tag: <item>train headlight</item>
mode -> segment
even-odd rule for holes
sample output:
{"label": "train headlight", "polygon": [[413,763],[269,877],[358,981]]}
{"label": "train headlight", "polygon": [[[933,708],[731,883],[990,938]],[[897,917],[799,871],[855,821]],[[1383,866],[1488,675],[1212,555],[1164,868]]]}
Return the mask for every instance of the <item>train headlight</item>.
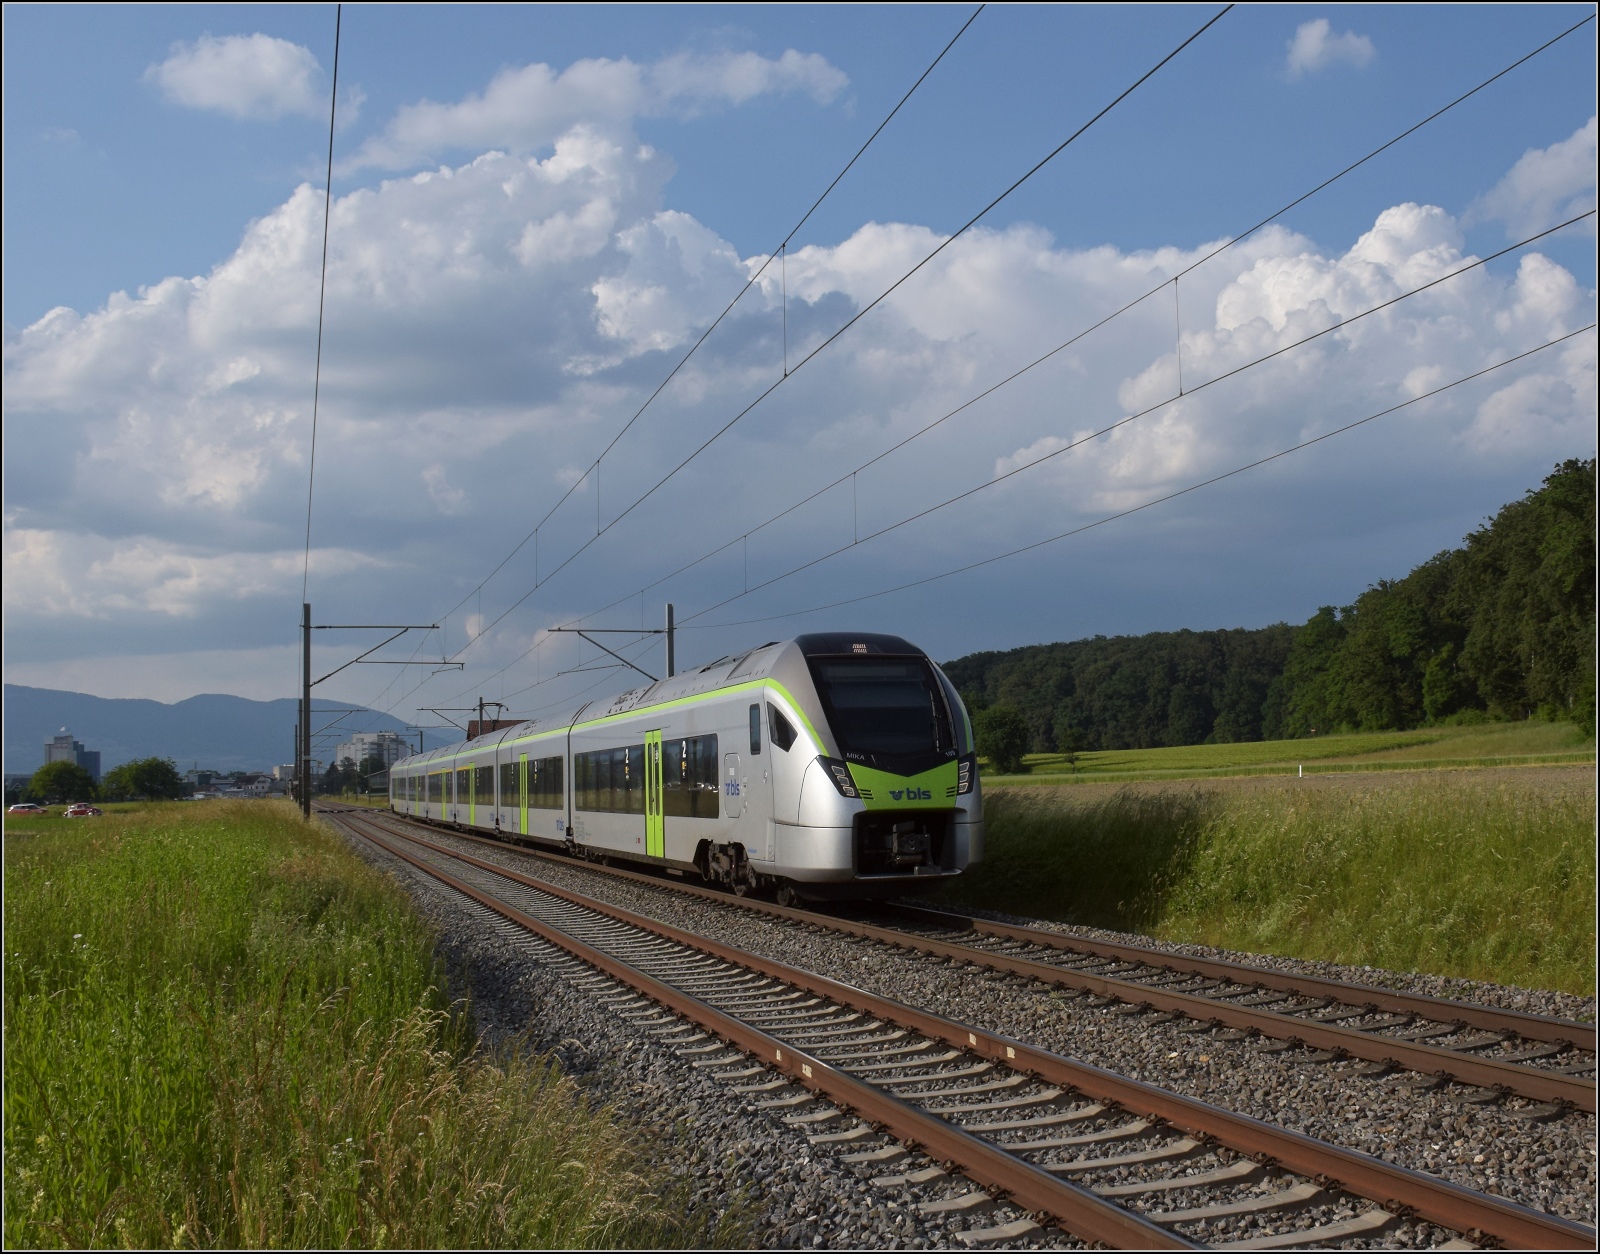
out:
{"label": "train headlight", "polygon": [[957,795],[970,794],[977,778],[977,764],[976,755],[968,754],[959,759],[958,772]]}
{"label": "train headlight", "polygon": [[859,797],[859,793],[851,775],[847,763],[824,756],[819,756],[818,761],[839,793],[845,797],[855,799]]}

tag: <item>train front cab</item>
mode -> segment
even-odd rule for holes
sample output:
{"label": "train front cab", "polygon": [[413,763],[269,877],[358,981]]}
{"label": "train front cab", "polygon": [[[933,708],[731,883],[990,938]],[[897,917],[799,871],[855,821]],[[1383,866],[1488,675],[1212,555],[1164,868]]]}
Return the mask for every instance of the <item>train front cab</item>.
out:
{"label": "train front cab", "polygon": [[[807,897],[830,898],[879,896],[921,890],[960,873],[984,856],[981,799],[969,720],[954,688],[925,654],[897,636],[825,634],[804,635],[794,642],[803,661],[803,676],[790,664],[787,688],[806,692],[811,721],[796,740],[816,740],[817,748],[791,764],[800,768],[792,804],[781,786],[787,772],[774,771],[777,850],[775,871]],[[780,705],[768,706],[774,744],[785,734]],[[773,754],[774,768],[788,765],[781,749]]]}

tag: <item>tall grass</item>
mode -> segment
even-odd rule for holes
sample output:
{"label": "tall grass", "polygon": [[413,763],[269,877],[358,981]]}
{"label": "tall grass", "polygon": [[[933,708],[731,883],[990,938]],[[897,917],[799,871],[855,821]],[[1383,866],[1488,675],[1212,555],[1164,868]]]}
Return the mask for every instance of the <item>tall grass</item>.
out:
{"label": "tall grass", "polygon": [[594,1247],[696,1243],[680,1209],[644,1185],[625,1135],[547,1063],[521,1056],[485,1058],[471,1050],[469,1017],[444,1001],[429,934],[400,892],[326,833],[299,825],[289,805],[255,802],[163,807],[65,825],[57,818],[7,825],[5,857],[5,1240],[14,1246],[497,1246]]}
{"label": "tall grass", "polygon": [[1476,778],[1464,773],[1359,780],[1122,788],[1118,791],[998,789],[987,795],[988,860],[944,893],[951,902],[1238,949],[1588,993],[1595,989],[1595,800],[1592,782],[1574,788],[1506,775]]}

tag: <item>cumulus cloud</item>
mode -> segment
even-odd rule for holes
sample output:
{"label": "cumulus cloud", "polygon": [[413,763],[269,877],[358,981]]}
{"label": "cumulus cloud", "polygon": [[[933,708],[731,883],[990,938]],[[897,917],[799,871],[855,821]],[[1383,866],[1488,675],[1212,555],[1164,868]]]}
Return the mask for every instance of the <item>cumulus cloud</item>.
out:
{"label": "cumulus cloud", "polygon": [[[1036,225],[972,231],[842,338],[470,653],[508,663],[555,616],[589,610],[729,540],[949,410],[1151,287],[1160,293],[1080,343],[660,594],[688,610],[1039,458],[1139,408],[1158,411],[863,551],[858,577],[872,586],[1039,537],[1186,484],[1428,390],[1585,323],[1594,297],[1549,257],[1529,252],[1511,274],[1480,269],[1207,390],[1199,384],[1459,267],[1468,257],[1459,223],[1439,207],[1406,203],[1386,209],[1350,247],[1333,251],[1282,227],[1267,228],[1181,280],[1183,399],[1178,399],[1171,277],[1211,248],[1063,248]],[[471,608],[488,622],[782,375],[785,328],[792,365],[939,241],[916,223],[866,223],[837,245],[801,248],[787,258],[787,300],[770,270],[592,476],[593,457],[657,386],[671,361],[760,266],[694,218],[665,205],[667,160],[613,128],[580,124],[558,135],[548,154],[496,152],[338,196],[332,210],[311,593],[379,621],[428,621],[480,579],[569,487],[568,501]],[[65,650],[64,633],[98,623],[128,656],[165,655],[183,630],[205,649],[224,631],[244,650],[292,632],[303,529],[323,199],[307,185],[247,229],[238,249],[203,277],[167,279],[84,313],[61,308],[6,338],[7,596],[14,659]],[[1424,402],[1383,428],[1381,458],[1331,445],[1287,469],[1300,508],[1348,511],[1351,496],[1376,491],[1407,502],[1450,465],[1515,477],[1513,495],[1552,461],[1592,447],[1593,344],[1545,354],[1469,390]],[[849,584],[849,563],[822,566],[816,578]],[[1182,505],[1170,516],[1193,524],[1205,512]]]}
{"label": "cumulus cloud", "polygon": [[316,82],[321,68],[316,58],[306,47],[260,33],[219,37],[206,34],[195,42],[174,44],[166,61],[148,68],[143,78],[158,87],[168,100],[187,107],[218,112],[241,119],[275,119],[288,114],[315,116],[324,112],[327,103],[319,97]]}
{"label": "cumulus cloud", "polygon": [[382,133],[368,140],[346,166],[403,169],[445,152],[502,148],[521,155],[549,145],[576,125],[626,125],[639,116],[688,115],[719,105],[738,105],[765,94],[801,93],[821,104],[832,102],[848,85],[848,77],[821,56],[790,50],[773,59],[751,52],[677,53],[645,66],[627,59],[583,59],[558,72],[542,62],[501,70],[484,91],[454,103],[421,102],[403,107]]}
{"label": "cumulus cloud", "polygon": [[[1546,148],[1528,150],[1496,185],[1474,204],[1469,216],[1477,220],[1497,220],[1505,223],[1508,238],[1521,239],[1596,207],[1597,121],[1594,115],[1569,137]],[[1592,218],[1587,228],[1592,235],[1596,227]]]}
{"label": "cumulus cloud", "polygon": [[1369,64],[1376,52],[1369,37],[1349,31],[1335,35],[1327,18],[1319,18],[1300,24],[1287,47],[1286,70],[1290,77],[1298,77],[1336,65],[1347,65],[1359,68]]}

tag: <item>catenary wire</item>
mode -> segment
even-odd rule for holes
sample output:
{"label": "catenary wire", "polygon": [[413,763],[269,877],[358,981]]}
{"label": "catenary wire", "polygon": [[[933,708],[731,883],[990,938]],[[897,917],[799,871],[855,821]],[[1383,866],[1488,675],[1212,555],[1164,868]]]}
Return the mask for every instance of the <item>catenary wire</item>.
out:
{"label": "catenary wire", "polygon": [[1351,163],[1178,272],[1167,278],[1049,351],[1001,379],[948,412],[795,503],[691,561],[604,606],[571,621],[576,622],[599,613],[663,583],[716,556],[828,492],[1026,374],[1209,261],[1258,232],[1267,225],[1405,139],[1594,20],[1592,13],[1527,53]]}
{"label": "catenary wire", "polygon": [[[762,262],[761,266],[602,451],[582,477],[576,479],[544,516],[482,580],[445,613],[441,621],[445,621],[476,594],[533,538],[577,488],[593,473],[597,473],[600,462],[659,395],[761,276],[774,257],[781,254],[799,231],[971,25],[986,6],[981,3],[951,38],[803,215],[776,249]],[[403,701],[427,682],[426,677],[396,699],[389,709]],[[379,702],[400,677],[395,675],[373,701]]]}
{"label": "catenary wire", "polygon": [[1223,473],[1049,537],[936,574],[870,593],[783,613],[702,625],[689,630],[708,630],[757,624],[829,610],[904,591],[968,572],[1072,537],[1208,487],[1321,443],[1487,375],[1596,329],[1598,324],[1590,324],[1405,401]]}
{"label": "catenary wire", "polygon": [[316,442],[320,396],[320,364],[322,355],[329,225],[331,210],[331,186],[337,95],[337,81],[342,14],[342,3],[336,6],[336,25],[332,77],[324,222],[322,245],[314,383],[313,407],[309,458],[302,601],[308,599],[309,557],[311,544]]}
{"label": "catenary wire", "polygon": [[581,476],[576,479],[540,520],[486,576],[444,615],[453,614],[492,579],[540,530],[591,474],[597,473],[600,463],[659,396],[734,308],[760,279],[773,260],[782,254],[794,237],[907,102],[986,7],[980,4],[925,69],[774,250],[762,261],[761,265],[609,442]]}
{"label": "catenary wire", "polygon": [[[1476,259],[1445,275],[1238,366],[1145,409],[1129,415],[1020,466],[839,547],[701,609],[679,620],[679,629],[689,629],[694,620],[926,516],[987,489],[1128,424],[1302,346],[1410,298],[1593,216],[1593,209],[1485,257]],[[679,569],[679,573],[731,547],[744,537],[739,537]],[[532,647],[489,676],[490,681],[521,661]],[[618,604],[639,594],[630,593],[611,604]],[[646,586],[645,590],[673,576],[669,575]],[[580,617],[593,617],[600,609]]]}
{"label": "catenary wire", "polygon": [[1497,252],[1471,262],[1436,279],[1240,365],[1087,434],[968,489],[808,561],[731,596],[682,620],[685,624],[702,615],[758,591],[984,491],[1118,429],[1336,331],[1342,330],[1361,320],[1478,268],[1595,215],[1591,210]]}
{"label": "catenary wire", "polygon": [[646,501],[766,399],[947,248],[1179,54],[1234,7],[1230,2],[1057,146],[830,335],[799,360],[789,373],[777,379],[628,505],[547,574],[529,588],[450,657],[456,660],[528,599]]}
{"label": "catenary wire", "polygon": [[[688,570],[785,517],[891,455],[1045,362],[1252,235],[1401,141],[1595,19],[1591,14],[1419,121],[1223,244],[1045,353],[1026,364],[864,462],[781,511],[697,559],[619,599],[635,596]],[[592,613],[605,612],[609,605]]]}
{"label": "catenary wire", "polygon": [[[639,595],[716,556],[749,536],[772,524],[813,500],[836,487],[847,479],[859,473],[940,425],[1017,378],[1043,363],[1082,338],[1165,288],[1168,283],[1172,283],[1197,269],[1228,249],[1248,238],[1270,223],[1367,163],[1388,149],[1401,142],[1429,124],[1528,62],[1594,20],[1594,14],[1589,14],[1579,21],[1546,41],[1438,108],[1428,115],[1322,181],[1315,186],[1257,222],[1244,231],[1232,237],[1219,246],[1175,274],[1126,304],[1103,319],[1073,336],[1072,338],[1014,372],[917,431],[912,433],[850,472],[840,476],[836,480],[813,492],[806,497],[714,549],[669,573],[647,583],[637,590],[628,593],[607,605],[570,620],[575,623],[602,613],[607,609]],[[510,663],[499,671],[491,679],[503,674],[542,642],[542,637]],[[899,526],[911,520],[907,519],[894,526]],[[685,622],[681,625],[686,629],[690,629]],[[517,692],[528,690],[523,688]],[[1056,452],[1068,451],[1063,449]],[[873,538],[869,536],[862,539]],[[817,204],[821,203],[820,197]]]}

